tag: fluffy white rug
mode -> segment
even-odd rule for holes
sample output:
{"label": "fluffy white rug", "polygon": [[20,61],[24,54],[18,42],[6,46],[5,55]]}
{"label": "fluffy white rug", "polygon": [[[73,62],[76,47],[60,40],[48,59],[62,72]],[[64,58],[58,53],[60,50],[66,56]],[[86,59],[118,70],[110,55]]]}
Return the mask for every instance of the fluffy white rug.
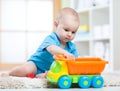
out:
{"label": "fluffy white rug", "polygon": [[42,79],[34,78],[35,79],[24,77],[16,77],[10,76],[8,77],[1,77],[0,80],[0,88],[3,89],[7,89],[5,88],[9,89],[13,89],[16,88],[14,89],[27,88],[43,88],[47,87],[47,80],[46,79]]}
{"label": "fluffy white rug", "polygon": [[120,86],[120,73],[116,73],[112,74],[114,73],[108,73],[110,74],[106,74],[102,75],[104,79],[104,86]]}
{"label": "fluffy white rug", "polygon": [[[25,77],[16,77],[10,76],[8,77],[1,77],[0,80],[0,89],[7,89],[5,88],[10,89],[16,89],[31,88],[45,88],[50,87],[50,83],[47,82],[47,79],[43,79],[33,78],[33,79]],[[120,75],[114,75],[108,74],[106,75],[102,75],[105,81],[104,86],[120,86]],[[51,85],[51,87],[57,87],[55,85]]]}

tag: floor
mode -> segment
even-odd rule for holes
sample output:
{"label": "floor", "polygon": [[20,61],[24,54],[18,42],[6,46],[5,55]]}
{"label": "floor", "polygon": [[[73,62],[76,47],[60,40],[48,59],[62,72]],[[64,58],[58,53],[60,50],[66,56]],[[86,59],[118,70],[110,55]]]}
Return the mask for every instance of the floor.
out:
{"label": "floor", "polygon": [[[66,89],[54,88],[45,88],[31,89],[0,89],[0,91],[120,91],[120,86],[119,84],[119,86],[114,86],[108,87],[110,86],[99,88],[91,88],[87,89],[75,88]],[[114,83],[115,79],[116,76],[116,80],[117,80],[119,79],[120,80],[120,79],[117,77],[120,77],[120,71],[118,75],[117,73],[114,78],[113,79],[112,74],[108,74],[110,77],[110,79],[106,79],[106,80],[110,80],[110,82]],[[120,85],[120,83],[120,81],[117,82],[119,82]],[[117,83],[117,84],[118,84],[119,83]]]}
{"label": "floor", "polygon": [[96,88],[83,89],[77,88],[63,89],[57,89],[55,88],[56,89],[52,88],[46,89],[47,88],[34,89],[0,89],[0,91],[120,91],[120,87],[102,87],[104,88],[94,89]]}

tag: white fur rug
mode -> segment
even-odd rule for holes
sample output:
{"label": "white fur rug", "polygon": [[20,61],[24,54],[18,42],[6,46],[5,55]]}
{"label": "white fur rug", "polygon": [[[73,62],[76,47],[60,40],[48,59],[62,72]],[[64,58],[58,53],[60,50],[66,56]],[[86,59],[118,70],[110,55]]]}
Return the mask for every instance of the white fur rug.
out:
{"label": "white fur rug", "polygon": [[0,88],[3,89],[7,89],[5,88],[9,89],[13,89],[28,88],[43,88],[47,87],[47,80],[46,79],[42,79],[34,78],[35,79],[24,77],[16,77],[10,76],[8,77],[1,77],[0,80]]}
{"label": "white fur rug", "polygon": [[[16,89],[31,88],[45,88],[50,87],[50,83],[47,82],[47,79],[43,79],[33,78],[33,79],[25,77],[16,77],[11,76],[7,77],[1,77],[0,80],[0,89]],[[114,75],[108,74],[106,75],[102,75],[105,81],[104,86],[120,86],[120,75]],[[56,87],[52,85],[51,85],[51,87]]]}
{"label": "white fur rug", "polygon": [[120,73],[116,73],[112,74],[114,73],[108,73],[110,74],[105,74],[101,76],[104,78],[104,86],[120,86]]}

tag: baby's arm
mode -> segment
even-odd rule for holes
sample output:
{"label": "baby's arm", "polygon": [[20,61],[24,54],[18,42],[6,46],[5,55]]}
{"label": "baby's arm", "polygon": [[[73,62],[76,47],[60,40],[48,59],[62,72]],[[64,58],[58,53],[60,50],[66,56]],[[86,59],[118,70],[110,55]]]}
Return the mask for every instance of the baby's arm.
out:
{"label": "baby's arm", "polygon": [[74,55],[59,47],[55,45],[51,45],[46,48],[48,52],[49,52],[53,55],[57,54],[61,54],[65,56],[69,59],[73,59],[74,60],[75,59]]}

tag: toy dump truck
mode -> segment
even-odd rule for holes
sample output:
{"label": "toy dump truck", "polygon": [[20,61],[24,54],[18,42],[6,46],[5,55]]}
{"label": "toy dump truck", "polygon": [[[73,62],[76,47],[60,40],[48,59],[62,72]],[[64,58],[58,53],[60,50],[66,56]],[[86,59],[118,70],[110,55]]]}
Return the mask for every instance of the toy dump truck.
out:
{"label": "toy dump truck", "polygon": [[51,66],[49,72],[48,70],[47,78],[49,81],[53,83],[53,82],[58,84],[59,87],[63,89],[66,89],[71,87],[72,83],[77,83],[80,88],[87,88],[91,87],[98,88],[102,87],[104,83],[104,80],[102,76],[100,75],[103,70],[104,70],[105,66],[108,62],[103,60],[100,58],[88,58],[90,57],[86,58],[87,57],[83,58],[77,58],[74,60],[67,59],[62,55],[55,55],[54,57],[56,61],[53,62]]}

